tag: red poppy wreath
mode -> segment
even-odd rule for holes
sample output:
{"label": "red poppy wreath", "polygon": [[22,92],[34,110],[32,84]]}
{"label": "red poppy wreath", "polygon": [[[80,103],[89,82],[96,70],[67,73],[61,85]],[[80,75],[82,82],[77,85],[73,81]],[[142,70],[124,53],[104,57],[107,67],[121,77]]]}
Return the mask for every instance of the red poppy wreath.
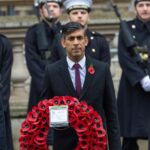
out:
{"label": "red poppy wreath", "polygon": [[31,112],[28,113],[27,117],[21,126],[20,133],[19,144],[20,142],[20,150],[32,150],[36,149],[41,150],[48,150],[48,145],[46,144],[46,140],[49,128],[49,106],[66,105],[68,105],[69,119],[69,123],[70,127],[74,128],[78,137],[78,143],[75,149],[76,150],[106,150],[106,146],[107,142],[106,133],[103,127],[103,123],[101,118],[100,116],[91,106],[87,105],[87,103],[83,101],[79,102],[79,100],[73,97],[69,96],[56,96],[52,98],[52,99],[40,101],[37,106],[34,106]]}

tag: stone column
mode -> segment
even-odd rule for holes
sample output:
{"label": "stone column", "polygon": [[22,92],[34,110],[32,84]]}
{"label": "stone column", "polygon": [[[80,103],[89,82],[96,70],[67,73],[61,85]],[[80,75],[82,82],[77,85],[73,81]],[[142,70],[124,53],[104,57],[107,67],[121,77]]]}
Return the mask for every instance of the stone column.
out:
{"label": "stone column", "polygon": [[[16,41],[18,42],[13,43],[13,55],[14,59],[13,63],[11,79],[12,83],[11,99],[10,104],[11,102],[11,108],[14,116],[18,115],[22,115],[26,114],[23,112],[26,111],[26,107],[28,99],[28,94],[26,90],[25,89],[25,81],[29,78],[29,74],[25,64],[25,60],[23,52],[23,43],[20,41]],[[16,113],[18,114],[15,114]]]}

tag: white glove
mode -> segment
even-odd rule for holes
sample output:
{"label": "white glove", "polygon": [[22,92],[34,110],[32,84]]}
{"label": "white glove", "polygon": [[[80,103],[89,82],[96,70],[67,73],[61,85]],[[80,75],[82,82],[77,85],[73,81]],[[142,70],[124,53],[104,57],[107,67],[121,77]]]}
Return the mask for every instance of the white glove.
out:
{"label": "white glove", "polygon": [[142,86],[142,88],[143,88],[145,92],[149,92],[150,90],[150,77],[148,75],[144,77],[140,82]]}

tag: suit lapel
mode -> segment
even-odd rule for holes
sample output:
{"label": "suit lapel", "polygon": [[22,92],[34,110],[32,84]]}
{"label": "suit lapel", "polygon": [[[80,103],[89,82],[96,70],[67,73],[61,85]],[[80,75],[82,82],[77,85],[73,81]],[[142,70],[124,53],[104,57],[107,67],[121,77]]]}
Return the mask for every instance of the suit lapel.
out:
{"label": "suit lapel", "polygon": [[86,74],[84,83],[83,88],[80,95],[79,99],[83,99],[82,98],[87,91],[90,86],[92,81],[94,77],[93,76],[95,75],[91,75],[88,71],[88,67],[92,64],[93,64],[87,56],[86,58]]}
{"label": "suit lapel", "polygon": [[68,69],[68,65],[66,61],[66,60],[65,58],[62,62],[62,66],[61,64],[60,68],[59,72],[60,70],[59,74],[63,79],[64,84],[65,84],[68,89],[70,93],[70,95],[75,96],[76,93],[72,82],[71,79]]}

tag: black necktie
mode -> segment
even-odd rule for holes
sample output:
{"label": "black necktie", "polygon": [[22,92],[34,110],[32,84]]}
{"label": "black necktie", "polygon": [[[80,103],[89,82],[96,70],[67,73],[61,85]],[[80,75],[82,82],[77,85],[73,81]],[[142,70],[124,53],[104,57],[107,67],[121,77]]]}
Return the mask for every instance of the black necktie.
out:
{"label": "black necktie", "polygon": [[76,90],[78,97],[79,97],[81,90],[81,85],[80,72],[79,70],[80,66],[79,64],[74,64],[73,67],[75,70],[75,84]]}

